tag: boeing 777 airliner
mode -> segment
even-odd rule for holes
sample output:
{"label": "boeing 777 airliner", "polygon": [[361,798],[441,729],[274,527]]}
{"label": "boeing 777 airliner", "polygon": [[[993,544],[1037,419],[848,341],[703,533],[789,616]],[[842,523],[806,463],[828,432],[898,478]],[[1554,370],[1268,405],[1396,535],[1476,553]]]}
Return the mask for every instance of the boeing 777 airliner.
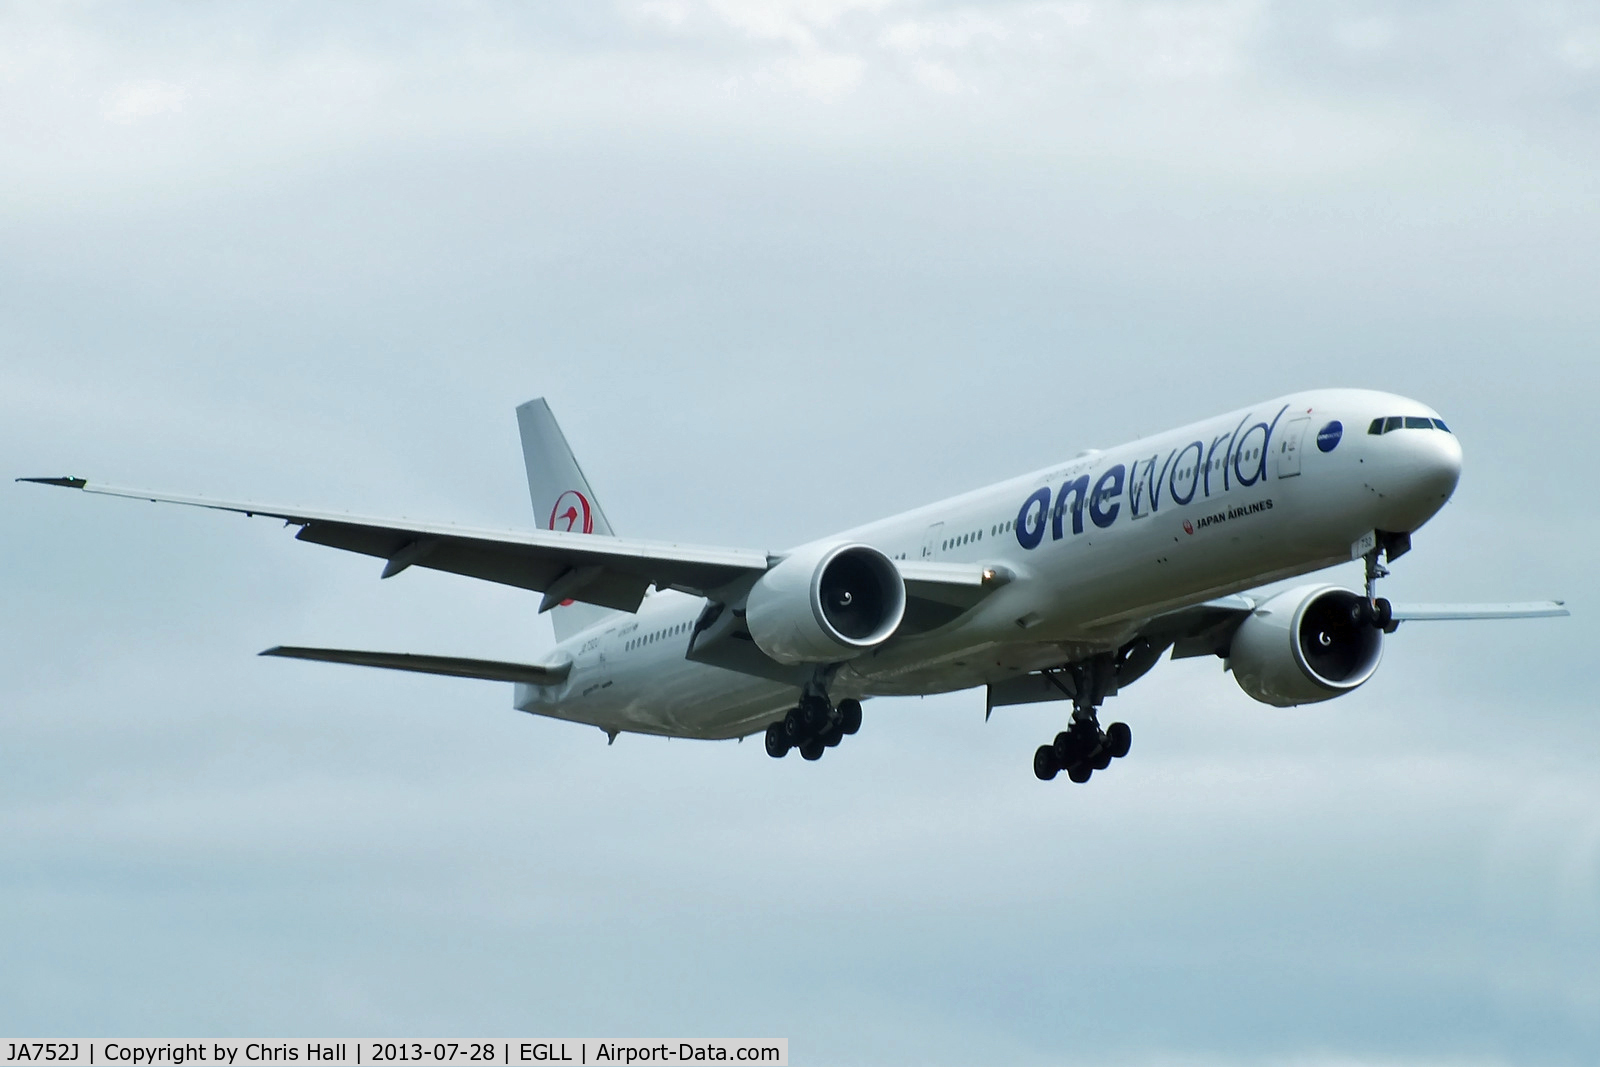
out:
{"label": "boeing 777 airliner", "polygon": [[[1435,410],[1400,396],[1365,390],[1323,390],[1294,394],[1107,450],[1093,450],[1019,477],[781,552],[676,545],[616,537],[545,401],[523,404],[518,417],[538,531],[491,531],[109,487],[72,477],[22,479],[98,493],[273,517],[299,527],[299,539],[382,558],[384,579],[417,565],[542,593],[539,610],[551,612],[557,645],[533,663],[280,645],[261,654],[513,682],[516,709],[622,732],[718,740],[764,732],[767,753],[814,760],[860,728],[863,698],[986,688],[988,707],[1047,701],[1071,702],[1066,727],[1033,754],[1035,775],[1083,782],[1129,751],[1132,733],[1124,723],[1099,724],[1102,702],[1150,670],[1168,649],[1173,658],[1216,655],[1250,698],[1279,707],[1322,701],[1348,693],[1372,677],[1386,636],[1407,620],[1522,618],[1568,614],[1560,601],[1474,605],[1396,605],[1378,596],[1375,584],[1455,491],[1463,457],[1458,440]],[[1247,591],[1353,560],[1365,560],[1364,590],[1315,581],[1264,597]]]}

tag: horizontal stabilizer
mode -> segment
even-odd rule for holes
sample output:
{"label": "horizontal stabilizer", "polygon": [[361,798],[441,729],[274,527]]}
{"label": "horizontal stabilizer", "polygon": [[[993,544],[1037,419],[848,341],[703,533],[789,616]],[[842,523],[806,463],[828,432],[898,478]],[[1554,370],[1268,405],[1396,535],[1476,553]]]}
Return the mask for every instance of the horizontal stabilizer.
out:
{"label": "horizontal stabilizer", "polygon": [[565,680],[571,669],[571,662],[542,666],[480,659],[336,649],[278,646],[259,653],[264,656],[274,656],[408,671],[457,677],[521,683],[546,686],[558,684]]}
{"label": "horizontal stabilizer", "polygon": [[1562,600],[1511,603],[1455,604],[1393,604],[1392,617],[1398,621],[1482,620],[1557,617],[1571,615]]}

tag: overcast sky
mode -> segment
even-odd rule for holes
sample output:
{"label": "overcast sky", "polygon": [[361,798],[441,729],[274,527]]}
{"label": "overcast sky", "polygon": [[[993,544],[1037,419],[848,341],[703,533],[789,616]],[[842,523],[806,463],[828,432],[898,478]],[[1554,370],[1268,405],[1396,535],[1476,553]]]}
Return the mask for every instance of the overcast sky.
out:
{"label": "overcast sky", "polygon": [[1570,620],[1403,626],[1374,681],[1341,701],[1285,712],[1253,704],[1212,660],[1165,664],[1107,708],[1134,728],[1133,754],[1084,788],[1033,779],[1030,752],[1064,722],[1064,707],[1005,708],[985,725],[981,692],[870,703],[862,732],[818,763],[768,760],[760,746],[622,737],[512,712],[509,687],[254,658],[277,642],[529,659],[550,639],[528,594],[417,569],[380,584],[378,562],[300,543],[274,523],[7,484],[0,488],[0,1030],[25,1036],[789,1037],[795,1064],[1413,1065],[1592,1064],[1600,1057],[1600,720],[1594,696],[1600,280],[1600,10],[1583,3],[949,3],[884,0],[653,0],[575,4],[97,4],[0,2],[0,466],[8,476],[75,474],[114,483],[498,526],[530,524],[513,406],[548,396],[620,534],[775,549],[1138,435],[1304,387],[1387,387],[1438,407],[1466,449],[1462,486],[1387,583],[1395,600],[1569,598]]}

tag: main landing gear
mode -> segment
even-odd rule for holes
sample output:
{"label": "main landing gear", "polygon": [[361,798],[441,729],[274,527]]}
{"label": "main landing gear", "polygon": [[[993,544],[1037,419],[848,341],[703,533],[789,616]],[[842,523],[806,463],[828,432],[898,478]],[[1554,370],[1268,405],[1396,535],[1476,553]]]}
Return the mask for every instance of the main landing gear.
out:
{"label": "main landing gear", "polygon": [[1125,757],[1131,748],[1132,731],[1126,723],[1116,722],[1102,730],[1098,722],[1096,709],[1109,692],[1114,692],[1118,663],[1115,654],[1104,654],[1065,668],[1061,672],[1065,677],[1056,683],[1073,698],[1074,710],[1069,728],[1057,734],[1053,741],[1036,749],[1033,761],[1034,774],[1041,780],[1050,781],[1064,770],[1071,782],[1086,783],[1095,771],[1105,770],[1113,759]]}
{"label": "main landing gear", "polygon": [[862,724],[862,708],[859,701],[849,697],[833,705],[825,695],[809,693],[785,717],[767,728],[765,739],[766,752],[773,758],[782,758],[793,748],[798,749],[802,757],[809,761],[820,759],[825,749],[837,746],[844,736],[856,734]]}

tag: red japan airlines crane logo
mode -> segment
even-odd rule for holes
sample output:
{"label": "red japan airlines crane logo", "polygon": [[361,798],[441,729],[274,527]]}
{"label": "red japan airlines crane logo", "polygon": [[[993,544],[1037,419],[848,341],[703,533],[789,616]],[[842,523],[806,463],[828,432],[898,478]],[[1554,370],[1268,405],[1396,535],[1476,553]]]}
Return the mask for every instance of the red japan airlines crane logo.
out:
{"label": "red japan airlines crane logo", "polygon": [[[584,494],[575,490],[567,490],[558,497],[550,515],[548,527],[551,531],[593,533],[593,521],[591,504]],[[575,602],[570,598],[562,601],[560,606],[570,606]]]}
{"label": "red japan airlines crane logo", "polygon": [[593,520],[591,504],[584,494],[575,490],[568,490],[558,498],[553,508],[549,519],[548,528],[553,531],[593,534]]}

